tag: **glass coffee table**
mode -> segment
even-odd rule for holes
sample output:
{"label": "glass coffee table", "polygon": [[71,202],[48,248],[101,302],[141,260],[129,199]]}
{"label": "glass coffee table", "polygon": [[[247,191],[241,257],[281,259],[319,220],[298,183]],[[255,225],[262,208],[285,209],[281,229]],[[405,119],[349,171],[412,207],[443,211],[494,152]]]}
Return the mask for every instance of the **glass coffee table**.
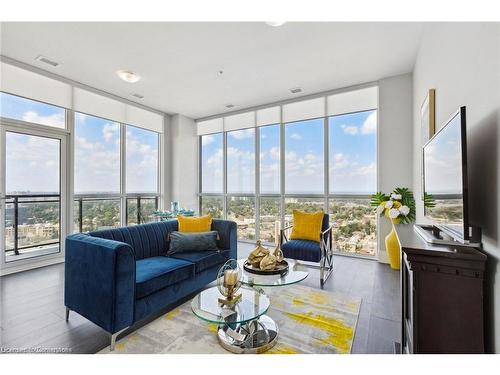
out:
{"label": "glass coffee table", "polygon": [[199,318],[207,322],[218,324],[217,334],[219,342],[224,349],[234,353],[243,353],[254,354],[264,352],[275,345],[278,335],[278,329],[275,322],[270,318],[264,314],[268,311],[270,304],[269,297],[260,290],[243,286],[237,291],[242,295],[241,300],[232,307],[222,306],[218,301],[221,295],[217,287],[213,287],[205,290],[198,294],[192,301],[191,305],[193,313]]}
{"label": "glass coffee table", "polygon": [[255,274],[244,270],[243,266],[246,260],[247,259],[242,259],[237,262],[239,266],[242,270],[242,283],[249,286],[254,287],[272,287],[285,286],[297,283],[302,281],[308,276],[308,272],[304,268],[299,265],[289,263],[289,268],[286,274],[280,275],[265,275]]}
{"label": "glass coffee table", "polygon": [[269,298],[262,288],[284,286],[294,284],[303,280],[308,276],[308,272],[291,264],[287,273],[283,275],[259,275],[248,272],[243,269],[245,259],[237,261],[242,270],[242,286],[238,292],[242,294],[241,300],[233,307],[222,306],[217,300],[222,296],[216,287],[209,288],[198,294],[192,301],[191,307],[194,314],[199,318],[210,323],[219,324],[217,334],[219,342],[223,348],[234,353],[244,353],[253,354],[265,352],[276,344],[278,337],[278,325],[266,314],[270,305]]}

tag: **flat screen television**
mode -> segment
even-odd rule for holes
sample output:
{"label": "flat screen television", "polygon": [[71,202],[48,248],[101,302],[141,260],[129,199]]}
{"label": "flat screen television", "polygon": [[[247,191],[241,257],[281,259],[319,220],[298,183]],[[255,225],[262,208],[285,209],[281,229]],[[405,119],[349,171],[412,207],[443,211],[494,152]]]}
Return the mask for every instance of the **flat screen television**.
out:
{"label": "flat screen television", "polygon": [[424,194],[430,194],[434,198],[435,207],[425,209],[425,217],[431,222],[433,226],[455,239],[466,244],[471,238],[471,233],[469,225],[468,208],[467,150],[466,135],[466,107],[461,107],[423,147],[423,164]]}

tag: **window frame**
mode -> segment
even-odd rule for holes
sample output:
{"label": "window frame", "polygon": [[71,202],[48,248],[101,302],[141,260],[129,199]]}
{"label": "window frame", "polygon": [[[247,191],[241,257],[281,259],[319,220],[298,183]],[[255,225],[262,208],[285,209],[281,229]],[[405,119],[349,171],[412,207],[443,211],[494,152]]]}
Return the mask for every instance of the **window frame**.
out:
{"label": "window frame", "polygon": [[[330,201],[341,199],[370,199],[371,194],[338,194],[330,193],[330,166],[329,117],[345,114],[328,115],[328,97],[333,94],[359,90],[360,88],[377,87],[377,83],[371,83],[353,88],[334,91],[319,95],[298,99],[305,100],[316,97],[323,97],[325,106],[324,116],[293,121],[287,123],[283,122],[283,107],[291,101],[287,101],[257,108],[258,109],[278,106],[280,110],[280,122],[261,125],[255,124],[255,194],[244,194],[228,193],[227,188],[227,141],[228,131],[223,130],[209,134],[222,134],[223,140],[223,193],[202,193],[202,136],[207,134],[199,135],[198,152],[199,157],[198,164],[199,187],[198,192],[198,208],[201,213],[202,197],[223,197],[223,219],[227,219],[227,201],[232,197],[251,197],[255,199],[255,237],[260,239],[260,198],[274,198],[280,201],[280,219],[281,227],[285,225],[286,206],[285,201],[289,198],[318,198],[323,199],[323,212],[330,214]],[[316,119],[323,119],[323,175],[324,181],[322,193],[285,193],[285,154],[286,150],[285,137],[285,128],[287,124]],[[260,129],[264,127],[278,125],[280,129],[280,161],[280,186],[279,193],[260,193],[260,178],[261,174],[260,163]],[[377,115],[376,146],[376,186],[379,190],[379,162],[378,158],[379,130],[379,106],[375,108],[365,108],[354,113],[376,110]],[[376,232],[377,238],[374,255],[365,255],[335,251],[338,255],[372,259],[376,259],[379,252],[378,244],[380,223],[377,216],[377,227]],[[254,241],[240,240],[238,241],[254,243]],[[224,116],[212,118],[219,118]]]}
{"label": "window frame", "polygon": [[[73,209],[76,202],[88,200],[120,200],[120,226],[128,226],[127,209],[127,205],[128,199],[156,199],[156,209],[160,208],[162,203],[161,182],[161,176],[162,134],[154,131],[95,115],[78,111],[70,111],[72,118],[72,129],[71,133],[74,146],[75,129],[76,125],[75,119],[78,113],[119,124],[120,134],[120,144],[119,148],[120,152],[119,180],[120,192],[96,193],[76,193],[74,187],[74,177],[76,172],[74,155],[75,147],[72,148],[73,155],[72,168],[73,179],[72,200],[71,204],[72,210],[72,214],[70,224],[72,233],[80,233],[79,230],[82,226],[81,221],[78,230],[74,227],[75,221],[75,213]],[[131,193],[127,193],[127,165],[126,134],[128,126],[143,129],[157,134],[158,150],[158,155],[156,172],[157,192]],[[80,208],[79,213],[79,219],[83,218],[83,213]]]}

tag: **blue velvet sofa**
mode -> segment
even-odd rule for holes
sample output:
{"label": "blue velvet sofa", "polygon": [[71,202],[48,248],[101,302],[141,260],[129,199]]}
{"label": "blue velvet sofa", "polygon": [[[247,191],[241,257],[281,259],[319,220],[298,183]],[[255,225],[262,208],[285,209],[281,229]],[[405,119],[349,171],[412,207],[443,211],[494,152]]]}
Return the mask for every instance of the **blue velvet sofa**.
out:
{"label": "blue velvet sofa", "polygon": [[222,264],[231,258],[237,259],[237,228],[234,222],[214,219],[211,228],[219,233],[218,245],[219,251],[204,251],[180,253],[167,257],[166,252],[169,245],[169,233],[178,230],[178,220],[165,221],[80,234],[71,235],[66,238],[65,257],[65,292],[66,320],[68,320],[70,310],[77,312],[111,334],[111,349],[113,351],[117,335],[136,322],[153,315],[161,310],[200,289],[216,279],[217,273]]}

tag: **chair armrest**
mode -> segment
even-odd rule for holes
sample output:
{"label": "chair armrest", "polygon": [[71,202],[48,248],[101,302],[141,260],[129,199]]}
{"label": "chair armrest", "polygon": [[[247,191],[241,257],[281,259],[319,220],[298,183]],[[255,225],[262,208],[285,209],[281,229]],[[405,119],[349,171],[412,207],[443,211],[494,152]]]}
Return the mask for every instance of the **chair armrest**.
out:
{"label": "chair armrest", "polygon": [[130,245],[121,242],[98,238],[83,234],[77,234],[66,237],[65,256],[65,290],[64,295],[66,307],[77,312],[107,331],[111,333],[115,333],[124,328],[132,325],[134,318],[136,265],[134,253]]}
{"label": "chair armrest", "polygon": [[332,232],[333,228],[333,225],[330,225],[327,229],[321,232],[320,239],[320,246],[323,252],[332,251],[333,247],[333,236]]}
{"label": "chair armrest", "polygon": [[321,232],[321,236],[322,235],[328,234],[327,233],[332,231],[333,227],[333,225],[330,226],[325,230]]}

